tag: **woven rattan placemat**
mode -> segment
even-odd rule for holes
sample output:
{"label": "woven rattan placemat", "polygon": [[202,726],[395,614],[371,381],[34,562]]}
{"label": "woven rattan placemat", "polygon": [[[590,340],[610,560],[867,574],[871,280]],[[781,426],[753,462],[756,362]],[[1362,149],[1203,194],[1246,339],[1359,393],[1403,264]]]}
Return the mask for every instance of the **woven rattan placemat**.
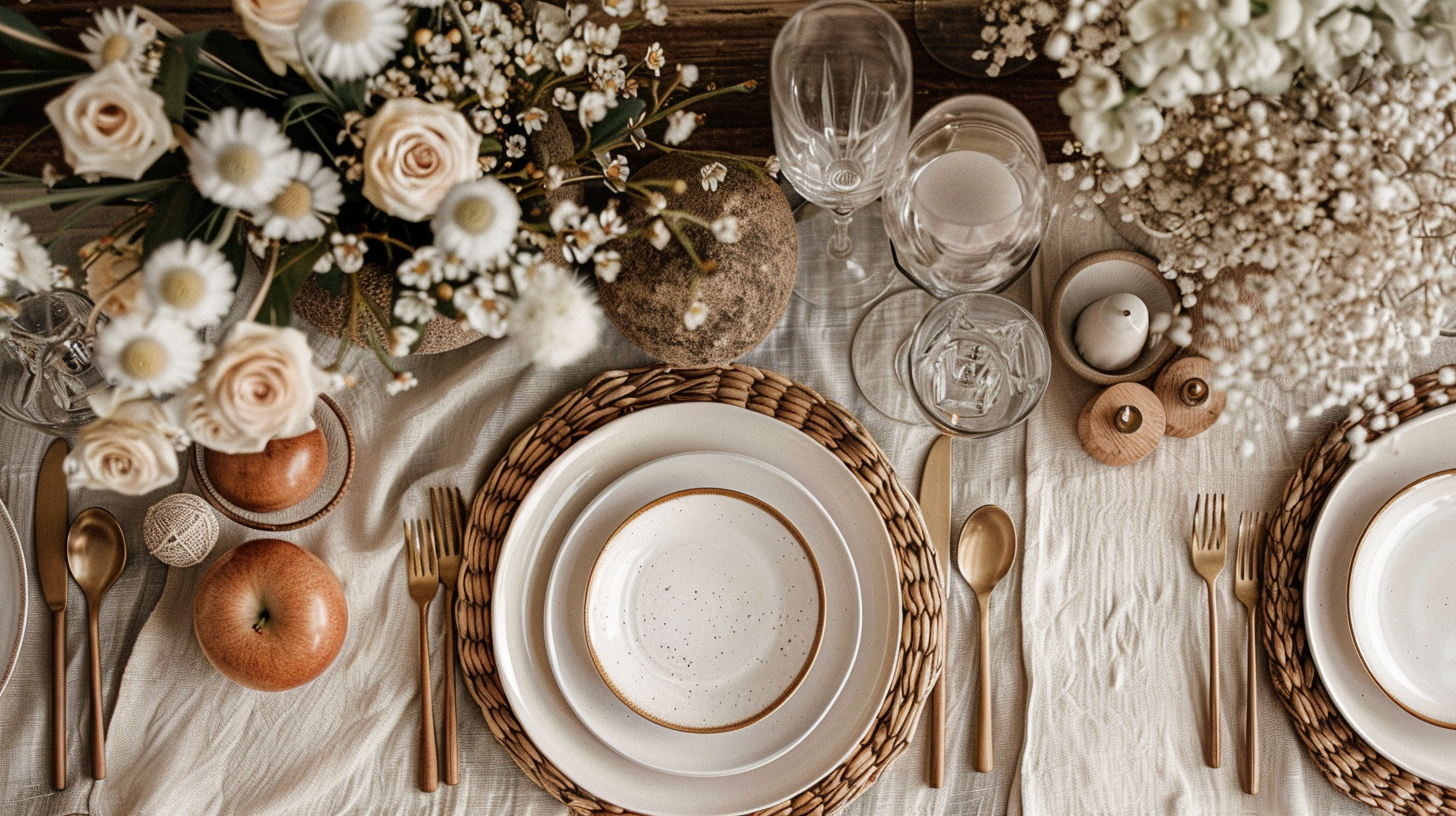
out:
{"label": "woven rattan placemat", "polygon": [[909,744],[928,694],[942,664],[941,631],[944,624],[942,581],[918,506],[897,479],[881,448],[845,409],[804,386],[773,372],[737,364],[721,368],[677,370],[659,366],[601,373],[580,390],[568,394],[516,438],[473,501],[465,544],[456,613],[465,681],[493,733],[528,777],[576,813],[624,813],[574,783],[544,757],[521,727],[504,694],[495,664],[490,623],[492,580],[503,542],[518,506],[541,473],[573,443],[616,418],[636,410],[678,402],[717,402],[742,407],[774,418],[800,430],[835,454],[862,483],[884,520],[898,560],[903,622],[897,671],[869,733],[843,763],[795,798],[758,812],[780,816],[830,812],[856,799]]}
{"label": "woven rattan placemat", "polygon": [[[1271,523],[1264,561],[1262,613],[1270,673],[1276,691],[1291,716],[1298,735],[1325,776],[1338,789],[1359,802],[1395,814],[1441,814],[1456,816],[1456,790],[1429,782],[1395,766],[1358,735],[1335,706],[1317,672],[1305,634],[1303,584],[1311,532],[1332,486],[1350,464],[1347,434],[1357,424],[1365,426],[1372,441],[1380,434],[1369,430],[1373,415],[1356,422],[1348,420],[1335,424],[1309,452],[1283,492],[1281,506]],[[1441,386],[1437,371],[1413,379],[1414,395],[1390,405],[1390,410],[1405,422],[1456,397],[1456,387]]]}

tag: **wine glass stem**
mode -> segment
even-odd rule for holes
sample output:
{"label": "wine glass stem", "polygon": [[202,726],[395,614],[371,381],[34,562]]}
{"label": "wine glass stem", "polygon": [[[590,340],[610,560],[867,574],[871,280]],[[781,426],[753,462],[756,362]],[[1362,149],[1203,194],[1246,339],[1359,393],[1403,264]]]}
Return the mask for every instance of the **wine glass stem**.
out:
{"label": "wine glass stem", "polygon": [[831,259],[842,261],[848,260],[851,256],[853,251],[853,244],[849,231],[852,218],[851,213],[834,211],[834,230],[827,246],[827,253]]}

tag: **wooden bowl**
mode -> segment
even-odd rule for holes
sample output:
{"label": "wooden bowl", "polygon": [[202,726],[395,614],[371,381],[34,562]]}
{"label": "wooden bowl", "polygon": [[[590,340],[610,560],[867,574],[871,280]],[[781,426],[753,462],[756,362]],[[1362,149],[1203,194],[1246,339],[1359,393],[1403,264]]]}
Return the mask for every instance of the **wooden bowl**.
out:
{"label": "wooden bowl", "polygon": [[1174,317],[1178,312],[1179,299],[1173,283],[1162,276],[1153,260],[1138,253],[1121,250],[1110,250],[1092,254],[1077,261],[1067,268],[1054,291],[1046,317],[1046,332],[1057,355],[1081,378],[1100,385],[1111,385],[1124,382],[1138,382],[1150,378],[1176,352],[1176,346],[1164,335],[1148,346],[1131,365],[1114,371],[1104,371],[1093,366],[1083,359],[1076,349],[1074,337],[1077,318],[1087,306],[1109,295],[1125,292],[1138,296],[1147,306],[1150,319],[1162,312]]}

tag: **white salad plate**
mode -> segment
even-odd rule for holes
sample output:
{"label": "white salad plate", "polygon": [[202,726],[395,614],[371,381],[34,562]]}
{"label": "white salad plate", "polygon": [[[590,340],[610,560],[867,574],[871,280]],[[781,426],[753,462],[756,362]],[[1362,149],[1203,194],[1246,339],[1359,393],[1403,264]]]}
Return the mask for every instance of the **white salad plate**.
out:
{"label": "white salad plate", "polygon": [[27,620],[28,590],[24,551],[12,520],[4,504],[0,502],[0,695],[4,692],[17,661]]}
{"label": "white salad plate", "polygon": [[[848,757],[871,729],[893,679],[898,658],[902,616],[897,559],[881,517],[866,490],[837,457],[803,433],[775,419],[736,407],[714,403],[682,403],[644,409],[615,420],[577,441],[542,473],[519,506],[502,546],[493,583],[491,622],[497,670],[508,702],[535,747],[563,774],[589,793],[615,805],[651,816],[727,816],[758,810],[789,799],[816,783]],[[740,773],[706,777],[665,773],[630,760],[598,739],[574,713],[551,674],[545,635],[545,594],[551,570],[567,530],[592,499],[620,476],[644,464],[670,455],[697,450],[728,452],[755,458],[788,473],[822,503],[848,544],[860,585],[864,625],[857,659],[844,687],[810,735],[776,760]]]}
{"label": "white salad plate", "polygon": [[1445,471],[1422,478],[1401,490],[1375,515],[1358,543],[1352,563],[1348,595],[1350,627],[1361,659],[1380,688],[1402,708],[1427,723],[1456,730],[1456,537],[1456,471]]}
{"label": "white salad plate", "polygon": [[1350,627],[1348,593],[1352,559],[1364,529],[1391,497],[1418,478],[1456,467],[1456,409],[1448,408],[1429,412],[1401,424],[1369,445],[1363,457],[1353,462],[1329,494],[1311,535],[1304,584],[1305,625],[1311,652],[1327,692],[1353,729],[1382,755],[1413,774],[1442,785],[1456,786],[1456,730],[1442,728],[1413,717],[1382,692],[1362,663]]}
{"label": "white salad plate", "polygon": [[773,507],[749,495],[723,489],[698,487],[667,494],[638,509],[610,535],[593,565],[586,593],[586,641],[593,663],[604,682],[629,708],[660,726],[691,733],[715,733],[747,727],[773,712],[795,692],[818,654],[825,618],[823,582],[815,555],[797,528]]}
{"label": "white salad plate", "polygon": [[[780,470],[748,457],[718,452],[693,452],[662,458],[642,466],[619,478],[593,500],[568,531],[551,574],[546,597],[546,639],[551,668],[559,687],[577,716],[603,743],[642,765],[669,773],[693,776],[717,776],[742,773],[778,758],[802,741],[821,721],[844,686],[856,659],[863,622],[859,583],[847,544],[822,504],[799,483]],[[654,498],[686,488],[719,488],[751,495],[775,507],[800,531],[816,555],[824,584],[825,624],[818,655],[798,689],[784,704],[759,721],[740,729],[715,733],[685,733],[664,728],[638,715],[612,692],[598,676],[586,647],[585,593],[592,566],[607,537],[637,509]]]}

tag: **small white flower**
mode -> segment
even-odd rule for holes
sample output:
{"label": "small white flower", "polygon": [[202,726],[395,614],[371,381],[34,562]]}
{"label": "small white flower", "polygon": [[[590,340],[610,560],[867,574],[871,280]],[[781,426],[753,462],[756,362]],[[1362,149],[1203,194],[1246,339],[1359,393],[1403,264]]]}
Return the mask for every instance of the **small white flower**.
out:
{"label": "small white flower", "polygon": [[146,260],[142,270],[143,286],[147,301],[157,316],[171,320],[194,330],[217,324],[225,317],[233,302],[236,276],[231,264],[221,252],[200,241],[175,240],[157,247]]}
{"label": "small white flower", "polygon": [[488,176],[477,180],[456,185],[444,198],[431,224],[438,246],[463,259],[472,268],[478,269],[491,265],[514,244],[521,216],[520,205],[511,189],[493,177]]}
{"label": "small white flower", "polygon": [[615,108],[618,103],[616,97],[601,91],[588,91],[580,96],[578,112],[580,123],[584,129],[590,129],[591,125],[604,119],[611,108]]}
{"label": "small white flower", "polygon": [[625,234],[628,229],[627,222],[620,216],[615,199],[604,209],[598,214],[597,219],[600,225],[602,233],[608,240]]}
{"label": "small white flower", "polygon": [[695,331],[701,327],[708,317],[709,311],[708,307],[702,302],[695,299],[684,313],[683,318],[684,327],[689,331]]}
{"label": "small white flower", "polygon": [[557,87],[553,92],[553,105],[563,111],[568,112],[576,110],[577,106],[577,98],[575,94],[569,90],[563,87]]}
{"label": "small white flower", "polygon": [[696,84],[699,78],[699,71],[696,65],[690,64],[679,65],[679,81],[683,88],[690,89]]}
{"label": "small white flower", "polygon": [[18,217],[0,207],[0,295],[15,296],[17,288],[34,292],[47,291],[51,285],[51,257],[31,233],[30,226]]}
{"label": "small white flower", "polygon": [[397,373],[386,385],[386,393],[392,396],[411,389],[419,383],[412,372],[405,371]]}
{"label": "small white flower", "polygon": [[390,329],[388,341],[388,355],[396,357],[407,356],[420,337],[420,333],[411,326],[400,325]]}
{"label": "small white flower", "polygon": [[321,275],[329,273],[335,266],[334,258],[331,252],[322,255],[316,260],[311,270],[315,274]]}
{"label": "small white flower", "polygon": [[408,11],[392,0],[309,0],[299,20],[297,39],[302,56],[324,77],[338,81],[354,80],[376,73],[390,61],[404,43],[407,33]]}
{"label": "small white flower", "polygon": [[572,26],[565,9],[554,5],[542,3],[536,5],[535,29],[537,36],[546,42],[555,44],[563,41],[570,35]]}
{"label": "small white flower", "polygon": [[95,344],[96,362],[109,382],[117,386],[146,392],[156,396],[177,392],[194,381],[202,365],[205,350],[194,332],[183,325],[160,316],[145,320],[137,315],[128,314],[114,319],[98,330]]}
{"label": "small white flower", "polygon": [[666,65],[665,55],[660,43],[654,42],[648,49],[644,58],[644,65],[653,71],[653,76],[661,76],[661,69]]}
{"label": "small white flower", "polygon": [[676,145],[681,144],[689,138],[695,130],[698,124],[697,115],[691,112],[683,110],[668,115],[668,125],[663,138],[665,143],[669,145]]}
{"label": "small white flower", "polygon": [[561,71],[565,76],[575,76],[583,72],[587,66],[589,53],[588,46],[579,39],[569,39],[560,43],[555,50],[555,55]]}
{"label": "small white flower", "polygon": [[267,204],[254,210],[255,222],[260,225],[264,236],[292,242],[315,239],[322,236],[331,217],[336,215],[344,200],[340,178],[334,170],[323,165],[322,157],[314,152],[302,153],[293,177],[280,193]]}
{"label": "small white flower", "polygon": [[668,205],[665,195],[657,191],[649,191],[646,196],[646,208],[649,216],[655,216],[660,215],[662,211],[666,209]]}
{"label": "small white flower", "polygon": [[649,241],[658,251],[665,250],[672,238],[670,231],[662,219],[659,218],[653,221],[649,227],[646,234]]}
{"label": "small white flower", "polygon": [[1164,128],[1164,120],[1160,111],[1148,101],[1139,99],[1118,109],[1116,112],[1123,127],[1134,141],[1140,145],[1153,144],[1161,135]]}
{"label": "small white flower", "polygon": [[725,215],[711,222],[711,230],[717,240],[721,243],[735,243],[740,240],[739,221],[735,216]]}
{"label": "small white flower", "polygon": [[187,148],[193,183],[204,196],[223,206],[250,209],[260,207],[272,200],[283,190],[296,170],[299,154],[293,149],[276,122],[259,110],[227,108],[215,113],[198,127]]}
{"label": "small white flower", "polygon": [[436,302],[434,298],[423,292],[416,290],[407,290],[398,294],[395,300],[393,312],[395,317],[407,323],[422,324],[436,316]]}
{"label": "small white flower", "polygon": [[541,131],[548,120],[550,114],[538,107],[534,107],[519,116],[519,121],[527,134],[535,133]]}
{"label": "small white flower", "polygon": [[776,179],[781,169],[781,164],[776,155],[770,155],[765,162],[764,171],[771,177]]}
{"label": "small white flower", "polygon": [[589,21],[584,24],[582,39],[588,48],[597,53],[604,56],[610,55],[617,50],[619,44],[621,31],[619,26],[614,22],[604,27]]}
{"label": "small white flower", "polygon": [[573,273],[554,264],[542,263],[535,266],[520,282],[522,290],[511,313],[512,335],[525,346],[537,364],[553,368],[560,367],[579,360],[596,347],[604,316],[591,287]]}
{"label": "small white flower", "polygon": [[653,25],[660,26],[664,25],[666,21],[668,10],[666,4],[661,0],[644,0],[644,16],[647,21]]}
{"label": "small white flower", "polygon": [[599,250],[593,256],[595,275],[603,282],[612,283],[617,279],[621,269],[621,256],[616,250]]}
{"label": "small white flower", "polygon": [[726,179],[727,169],[722,163],[716,161],[708,165],[704,165],[700,171],[702,188],[707,191],[716,192],[720,183]]}
{"label": "small white flower", "polygon": [[525,136],[521,134],[513,134],[505,140],[505,151],[508,158],[520,158],[525,156],[527,144]]}
{"label": "small white flower", "polygon": [[488,337],[498,339],[505,336],[509,327],[507,319],[510,305],[507,299],[497,296],[493,285],[484,278],[480,278],[471,284],[457,288],[451,302],[458,313],[464,315],[467,323],[473,330]]}
{"label": "small white flower", "polygon": [[396,278],[404,285],[422,290],[427,290],[445,278],[444,271],[446,254],[440,249],[432,245],[427,245],[416,249],[411,258],[403,262],[396,270]]}
{"label": "small white flower", "polygon": [[613,190],[621,191],[625,189],[625,184],[630,174],[630,169],[624,156],[619,155],[614,156],[608,152],[597,156],[597,160],[601,167],[606,184]]}
{"label": "small white flower", "polygon": [[1070,116],[1085,112],[1098,113],[1110,110],[1122,103],[1124,96],[1122,78],[1109,69],[1097,64],[1088,64],[1081,69],[1073,86],[1063,91],[1059,96],[1058,101],[1063,112]]}
{"label": "small white flower", "polygon": [[350,274],[357,273],[363,266],[365,254],[367,249],[364,239],[360,235],[335,232],[331,236],[331,251],[334,262],[343,273]]}
{"label": "small white flower", "polygon": [[567,180],[566,172],[559,165],[551,165],[545,172],[544,178],[542,182],[544,189],[549,192],[559,189]]}
{"label": "small white flower", "polygon": [[634,0],[601,0],[603,11],[613,17],[625,17],[631,14],[634,6]]}
{"label": "small white flower", "polygon": [[88,50],[87,59],[93,70],[99,70],[110,63],[122,63],[139,79],[143,78],[146,66],[146,53],[153,40],[157,38],[157,31],[151,23],[141,20],[134,7],[124,12],[118,8],[104,8],[97,11],[93,16],[94,25],[80,35],[81,44]]}

